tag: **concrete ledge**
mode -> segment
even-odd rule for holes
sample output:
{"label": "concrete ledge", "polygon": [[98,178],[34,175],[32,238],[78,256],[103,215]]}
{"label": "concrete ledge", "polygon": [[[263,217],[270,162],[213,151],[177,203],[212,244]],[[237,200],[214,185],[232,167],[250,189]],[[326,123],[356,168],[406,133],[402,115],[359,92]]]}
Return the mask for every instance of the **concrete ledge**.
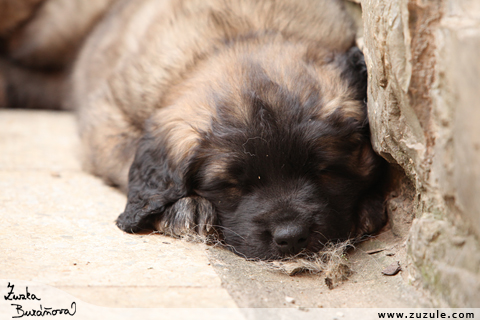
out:
{"label": "concrete ledge", "polygon": [[222,288],[220,279],[209,262],[204,245],[191,243],[157,235],[151,237],[125,234],[114,225],[114,220],[123,209],[126,202],[125,196],[115,189],[104,185],[102,181],[82,171],[78,160],[78,143],[74,118],[71,113],[1,110],[0,115],[0,214],[3,230],[0,236],[0,279],[19,279],[38,282],[56,287],[74,295],[83,301],[100,306],[123,307],[236,307],[235,303],[226,290]]}

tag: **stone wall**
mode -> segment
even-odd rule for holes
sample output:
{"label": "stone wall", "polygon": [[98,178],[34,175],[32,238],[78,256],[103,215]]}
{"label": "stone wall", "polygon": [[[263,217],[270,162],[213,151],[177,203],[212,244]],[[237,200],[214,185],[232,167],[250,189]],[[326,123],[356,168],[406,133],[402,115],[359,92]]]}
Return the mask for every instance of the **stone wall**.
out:
{"label": "stone wall", "polygon": [[364,53],[369,73],[368,105],[374,146],[393,166],[396,186],[388,204],[391,225],[394,233],[406,236],[409,260],[407,271],[415,284],[424,286],[433,292],[439,306],[466,307],[480,307],[480,153],[480,96],[480,46],[480,0],[362,0]]}

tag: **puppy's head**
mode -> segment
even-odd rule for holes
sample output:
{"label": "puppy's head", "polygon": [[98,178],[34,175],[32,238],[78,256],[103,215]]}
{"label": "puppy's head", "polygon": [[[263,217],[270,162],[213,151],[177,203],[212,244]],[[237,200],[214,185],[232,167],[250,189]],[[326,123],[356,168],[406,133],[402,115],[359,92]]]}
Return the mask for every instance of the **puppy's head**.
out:
{"label": "puppy's head", "polygon": [[[168,123],[159,124],[165,117],[154,125],[149,137],[143,140],[130,173],[129,200],[126,210],[118,219],[118,226],[127,231],[135,231],[153,226],[159,230],[176,234],[187,224],[197,232],[204,233],[208,224],[215,225],[233,251],[250,258],[275,259],[305,251],[319,251],[327,241],[346,239],[377,231],[385,222],[382,199],[378,185],[383,163],[374,153],[370,144],[365,102],[366,98],[366,71],[361,52],[356,47],[345,53],[324,55],[308,48],[300,52],[283,48],[276,61],[271,61],[268,48],[249,55],[247,49],[229,53],[236,58],[228,70],[220,68],[222,77],[211,81],[196,112],[187,107],[179,109],[175,130],[181,130],[182,119],[192,116],[183,130],[190,133],[180,139],[183,143],[172,143],[178,136],[165,128],[175,123],[170,116]],[[178,202],[191,204],[180,210]]]}

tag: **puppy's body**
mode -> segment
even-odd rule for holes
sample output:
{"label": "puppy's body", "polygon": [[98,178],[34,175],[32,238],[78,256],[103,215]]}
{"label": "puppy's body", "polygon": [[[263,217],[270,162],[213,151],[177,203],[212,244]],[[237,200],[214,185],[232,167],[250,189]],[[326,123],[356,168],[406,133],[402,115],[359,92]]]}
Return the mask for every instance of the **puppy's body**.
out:
{"label": "puppy's body", "polygon": [[214,224],[235,251],[248,257],[275,258],[305,250],[318,251],[326,241],[353,237],[378,230],[385,222],[382,201],[377,185],[382,162],[373,152],[370,145],[365,105],[366,73],[361,54],[355,47],[353,24],[338,1],[259,0],[186,0],[182,1],[126,0],[115,5],[89,38],[78,59],[72,78],[71,102],[78,111],[81,135],[88,168],[108,182],[128,191],[128,205],[116,224],[129,233],[153,228],[176,236],[190,229],[205,235]]}
{"label": "puppy's body", "polygon": [[[93,171],[125,190],[127,183],[127,172],[135,150],[127,146],[134,145],[143,134],[145,120],[157,113],[159,118],[173,117],[171,110],[162,110],[172,105],[186,85],[187,80],[206,63],[229,67],[238,57],[218,57],[220,53],[241,41],[249,45],[275,35],[283,37],[285,41],[303,42],[303,51],[309,44],[314,48],[324,48],[328,51],[345,52],[354,42],[354,33],[351,23],[336,1],[309,2],[305,1],[242,1],[168,1],[142,0],[138,1],[124,1],[115,8],[90,38],[77,64],[73,80],[75,88],[73,101],[80,111],[81,133],[85,138],[88,161],[95,161],[91,165]],[[213,70],[206,70],[199,76],[207,81],[207,86],[227,86],[229,84],[210,81],[212,77],[223,76]],[[210,104],[195,103],[199,106],[190,105],[192,118],[200,111],[211,115]],[[107,141],[105,137],[112,137],[118,134],[126,134],[123,147],[117,148],[118,140]],[[178,133],[178,139],[182,140],[185,147],[178,146],[179,141],[172,141],[176,149],[188,148],[185,137]],[[266,61],[279,58],[277,52],[272,52],[272,56],[263,55]],[[229,81],[242,82],[248,80],[240,77]],[[196,117],[208,121],[208,116]],[[176,109],[173,114],[185,112]],[[234,89],[238,82],[229,86]],[[277,50],[282,51],[280,43]]]}

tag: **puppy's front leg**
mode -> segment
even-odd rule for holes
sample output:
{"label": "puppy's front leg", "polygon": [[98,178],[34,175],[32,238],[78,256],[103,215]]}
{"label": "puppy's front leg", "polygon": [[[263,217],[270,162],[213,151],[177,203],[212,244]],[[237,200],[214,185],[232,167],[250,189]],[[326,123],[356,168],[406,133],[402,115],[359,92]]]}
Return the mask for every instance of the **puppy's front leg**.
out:
{"label": "puppy's front leg", "polygon": [[192,196],[188,197],[184,197],[168,208],[165,211],[162,215],[158,215],[154,223],[155,229],[165,234],[172,236],[179,236],[188,235],[193,233],[205,237],[212,233],[216,218],[214,212],[215,212],[211,202],[199,196]]}

